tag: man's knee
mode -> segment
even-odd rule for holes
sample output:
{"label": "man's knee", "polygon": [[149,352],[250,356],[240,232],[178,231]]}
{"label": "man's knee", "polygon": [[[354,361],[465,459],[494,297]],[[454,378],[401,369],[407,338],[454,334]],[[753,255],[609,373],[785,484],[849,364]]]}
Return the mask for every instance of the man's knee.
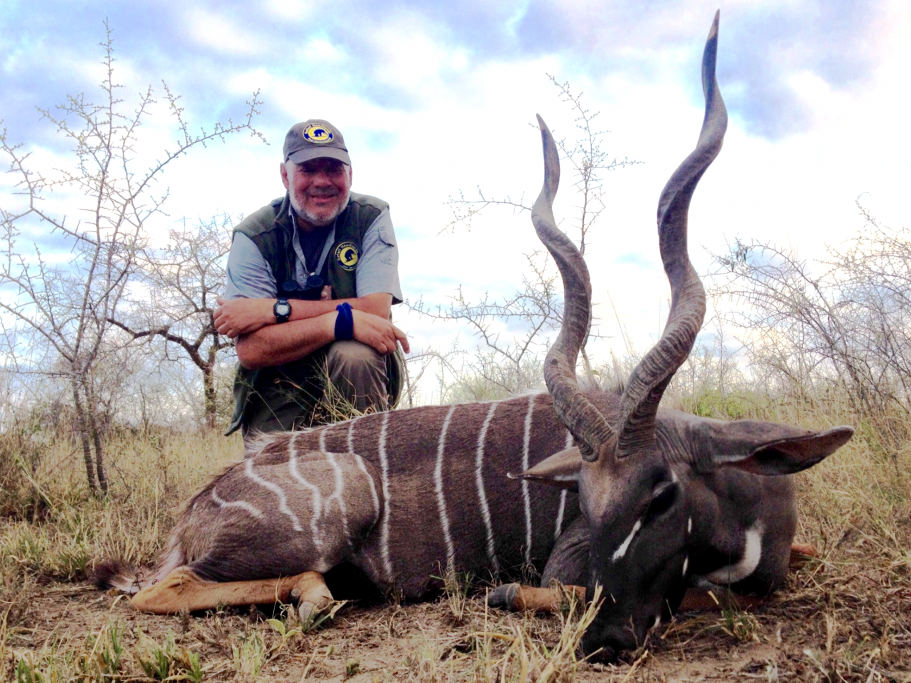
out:
{"label": "man's knee", "polygon": [[384,357],[369,346],[354,340],[347,340],[334,342],[328,350],[327,361],[330,377],[334,377],[339,374],[344,375],[351,371],[372,371],[385,374],[385,364]]}
{"label": "man's knee", "polygon": [[385,357],[378,353],[368,346],[356,341],[349,340],[334,343],[327,354],[327,365],[329,380],[332,386],[351,406],[362,412],[370,409],[385,410],[390,406],[390,398],[387,388],[387,365]]}

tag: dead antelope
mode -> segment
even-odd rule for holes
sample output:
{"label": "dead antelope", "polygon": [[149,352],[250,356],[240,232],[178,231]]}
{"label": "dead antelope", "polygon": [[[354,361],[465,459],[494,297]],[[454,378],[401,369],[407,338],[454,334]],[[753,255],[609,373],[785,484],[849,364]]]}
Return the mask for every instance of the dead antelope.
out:
{"label": "dead antelope", "polygon": [[[559,180],[559,154],[541,119],[546,181],[532,213],[537,232],[558,263],[565,289],[564,325],[544,364],[549,394],[527,395],[496,402],[421,408],[371,415],[318,429],[265,436],[252,455],[206,485],[189,501],[152,576],[143,582],[126,570],[100,572],[106,582],[132,593],[135,608],[158,613],[297,599],[304,614],[332,599],[321,575],[341,562],[356,565],[379,589],[416,599],[438,586],[441,567],[483,578],[506,577],[525,564],[540,569],[545,587],[553,579],[592,591],[599,584],[606,598],[583,641],[584,650],[612,656],[641,642],[647,630],[677,609],[688,586],[722,584],[745,594],[767,595],[784,581],[797,519],[793,486],[788,475],[816,464],[848,441],[854,430],[843,426],[819,432],[754,421],[723,422],[658,408],[664,389],[690,352],[705,315],[705,293],[687,253],[687,212],[695,186],[720,149],[728,117],[715,80],[717,14],[705,48],[702,72],[707,111],[696,149],[674,173],[660,197],[658,216],[661,255],[672,289],[672,306],[663,336],[635,369],[623,394],[580,392],[575,376],[576,355],[588,334],[592,291],[586,266],[574,244],[556,228],[551,208]],[[517,593],[513,585],[494,592],[493,601],[509,602]]]}

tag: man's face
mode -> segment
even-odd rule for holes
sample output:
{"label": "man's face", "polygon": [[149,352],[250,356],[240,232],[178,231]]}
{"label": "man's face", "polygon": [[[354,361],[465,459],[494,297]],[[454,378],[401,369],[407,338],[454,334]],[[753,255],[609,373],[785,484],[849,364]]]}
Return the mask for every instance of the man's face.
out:
{"label": "man's face", "polygon": [[318,158],[298,164],[289,161],[281,165],[281,173],[284,186],[289,190],[292,206],[299,217],[314,227],[323,227],[330,224],[343,211],[347,204],[351,183],[351,175],[349,167],[341,161],[329,158]]}

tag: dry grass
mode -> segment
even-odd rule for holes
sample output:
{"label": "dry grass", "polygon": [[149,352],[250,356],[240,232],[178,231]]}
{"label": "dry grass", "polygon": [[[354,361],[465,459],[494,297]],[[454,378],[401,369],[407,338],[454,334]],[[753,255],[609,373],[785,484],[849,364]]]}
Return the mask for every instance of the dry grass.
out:
{"label": "dry grass", "polygon": [[[798,477],[801,517],[799,540],[816,544],[823,557],[793,576],[786,591],[754,610],[681,615],[618,665],[606,666],[577,660],[576,645],[588,615],[577,609],[568,615],[543,618],[487,611],[482,593],[465,591],[465,583],[451,576],[449,594],[436,603],[412,605],[346,605],[317,630],[295,622],[294,612],[267,614],[254,610],[228,610],[197,617],[158,617],[134,613],[123,598],[95,591],[84,583],[87,570],[100,559],[116,556],[138,563],[150,561],[163,543],[183,500],[205,479],[242,453],[240,441],[215,435],[155,435],[145,439],[124,435],[109,443],[111,496],[102,502],[87,495],[78,461],[67,440],[49,444],[35,457],[11,457],[10,444],[1,444],[0,481],[0,680],[37,681],[192,680],[229,681],[326,679],[364,681],[687,681],[911,681],[911,447],[874,423],[860,423],[858,436],[829,461]],[[751,400],[748,416],[816,427],[859,423],[845,410]]]}

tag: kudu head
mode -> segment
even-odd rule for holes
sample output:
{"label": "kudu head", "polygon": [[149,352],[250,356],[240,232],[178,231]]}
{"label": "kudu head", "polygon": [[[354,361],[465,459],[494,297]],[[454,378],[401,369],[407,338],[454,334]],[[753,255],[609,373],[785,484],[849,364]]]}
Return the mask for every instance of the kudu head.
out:
{"label": "kudu head", "polygon": [[[688,358],[706,311],[705,292],[687,252],[687,214],[694,187],[721,149],[728,118],[715,77],[718,19],[717,13],[703,53],[702,79],[706,105],[703,125],[695,151],[679,166],[663,190],[658,209],[660,252],[673,295],[669,316],[661,338],[635,368],[621,396],[617,413],[605,416],[579,388],[574,372],[578,353],[588,334],[591,308],[591,288],[587,268],[576,246],[556,227],[551,207],[559,183],[559,158],[552,136],[539,116],[544,147],[545,181],[532,213],[535,228],[557,263],[564,281],[565,303],[563,326],[545,361],[545,380],[559,415],[575,439],[576,446],[549,458],[519,477],[578,489],[582,512],[588,524],[590,551],[588,594],[592,595],[596,585],[602,586],[604,603],[582,642],[587,653],[602,648],[607,658],[642,643],[647,630],[678,607],[688,584],[687,570],[697,497],[706,489],[694,483],[693,467],[683,465],[658,438],[658,407],[663,394],[676,371]],[[841,427],[821,434],[757,422],[726,423],[682,418],[685,449],[719,467],[736,467],[757,474],[789,474],[813,465],[847,441],[853,430]]]}

